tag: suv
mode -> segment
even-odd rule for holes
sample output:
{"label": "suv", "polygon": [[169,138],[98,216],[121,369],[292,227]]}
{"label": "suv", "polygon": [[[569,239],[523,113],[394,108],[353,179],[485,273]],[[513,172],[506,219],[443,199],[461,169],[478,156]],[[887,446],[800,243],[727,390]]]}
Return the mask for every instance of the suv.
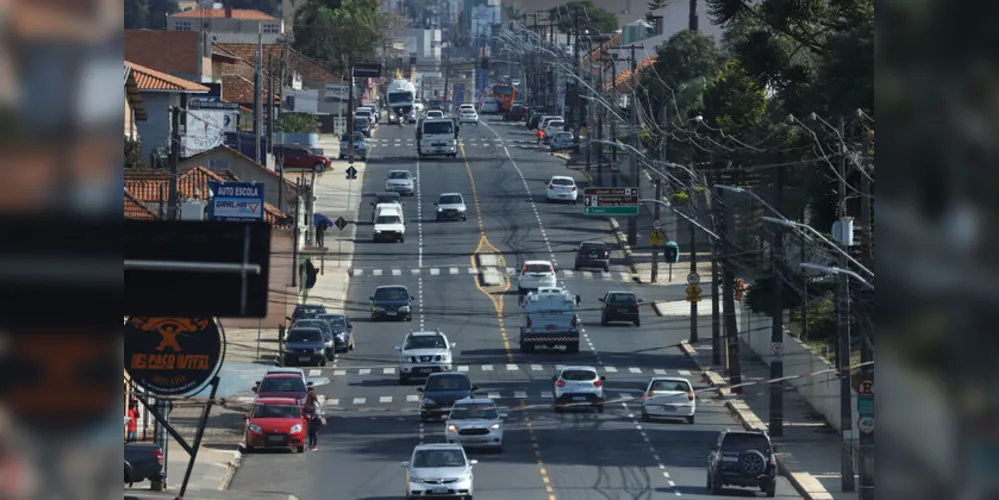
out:
{"label": "suv", "polygon": [[290,168],[309,168],[319,173],[331,168],[331,160],[324,156],[317,154],[312,150],[306,147],[291,145],[276,145],[273,149],[273,153],[276,158],[279,158],[278,163],[281,169]]}
{"label": "suv", "polygon": [[596,368],[591,366],[567,366],[560,369],[552,379],[554,383],[554,396],[555,400],[554,409],[556,413],[561,412],[567,407],[577,407],[585,405],[594,407],[598,413],[603,413],[605,397],[603,383],[606,379],[598,374]]}
{"label": "suv", "polygon": [[605,272],[609,272],[610,268],[610,249],[605,242],[598,241],[586,241],[581,243],[577,251],[574,262],[574,268],[577,272],[583,268],[597,268],[601,269]]}
{"label": "suv", "polygon": [[400,353],[399,364],[399,381],[401,385],[407,384],[411,379],[427,377],[433,373],[452,371],[452,350],[457,344],[450,343],[445,335],[440,331],[408,332],[403,344],[395,346]]}
{"label": "suv", "polygon": [[628,291],[610,291],[598,300],[604,304],[601,314],[601,326],[608,326],[610,322],[624,322],[633,323],[637,327],[641,327],[640,311],[643,300],[637,297],[634,292]]}
{"label": "suv", "polygon": [[467,209],[464,199],[460,193],[442,193],[434,204],[436,208],[436,221],[447,220],[458,220],[467,221]]}
{"label": "suv", "polygon": [[722,430],[716,444],[711,447],[708,464],[706,487],[711,494],[718,495],[723,486],[757,487],[769,497],[775,497],[776,489],[776,473],[777,467],[774,447],[767,433],[760,431],[732,431]]}

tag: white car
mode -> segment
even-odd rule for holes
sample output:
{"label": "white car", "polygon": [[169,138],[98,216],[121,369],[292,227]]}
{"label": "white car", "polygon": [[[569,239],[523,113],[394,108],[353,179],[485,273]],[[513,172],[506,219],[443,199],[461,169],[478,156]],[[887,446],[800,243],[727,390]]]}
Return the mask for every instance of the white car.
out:
{"label": "white car", "polygon": [[494,449],[498,451],[503,451],[504,420],[508,414],[499,412],[493,400],[489,399],[463,399],[454,403],[445,424],[445,442],[460,444],[467,448],[474,447]]}
{"label": "white car", "polygon": [[405,239],[405,227],[404,216],[400,207],[386,203],[385,206],[378,211],[373,222],[374,227],[373,234],[373,241],[381,241],[386,240],[400,243],[404,243]]}
{"label": "white car", "polygon": [[554,383],[555,412],[560,412],[568,408],[590,407],[595,408],[598,413],[603,413],[605,400],[604,385],[606,378],[598,374],[597,369],[591,366],[567,366],[558,370],[556,374],[552,379]]}
{"label": "white car", "polygon": [[692,385],[688,379],[677,377],[652,377],[647,385],[641,411],[642,419],[647,422],[654,418],[673,419],[683,419],[690,424],[695,423],[696,405],[696,397]]}
{"label": "white car", "polygon": [[565,176],[554,176],[547,182],[546,197],[547,201],[567,201],[576,204],[578,197],[578,189],[573,178]]}
{"label": "white car", "polygon": [[551,120],[544,126],[543,131],[546,143],[550,143],[552,138],[558,133],[564,131],[565,124],[564,120],[558,119],[556,120]]}
{"label": "white car", "polygon": [[557,288],[557,281],[554,267],[550,261],[536,260],[525,261],[521,271],[518,282],[518,293],[523,294],[545,288]]}
{"label": "white car", "polygon": [[455,444],[441,444],[420,444],[415,447],[410,460],[400,464],[406,471],[405,485],[406,483],[405,499],[443,496],[469,499],[473,498],[473,467],[479,461],[467,457],[461,445]]}
{"label": "white car", "polygon": [[400,194],[400,196],[413,196],[415,193],[415,177],[407,170],[390,170],[386,178],[384,188],[386,192],[395,192]]}
{"label": "white car", "polygon": [[495,114],[499,112],[499,102],[494,99],[487,99],[483,101],[479,111],[483,114]]}
{"label": "white car", "polygon": [[425,378],[434,373],[453,371],[452,350],[456,347],[456,343],[450,343],[445,335],[439,331],[424,331],[420,332],[409,332],[402,344],[395,347],[400,354],[399,363],[399,381],[403,386],[413,379]]}
{"label": "white car", "polygon": [[300,376],[306,385],[309,383],[307,379],[306,374],[304,370],[300,368],[290,367],[276,367],[267,369],[266,375],[275,374],[290,374]]}
{"label": "white car", "polygon": [[439,110],[430,110],[426,112],[425,117],[427,119],[436,119],[445,118],[445,115],[443,111]]}
{"label": "white car", "polygon": [[479,118],[477,112],[472,108],[464,108],[464,105],[459,112],[459,123],[470,123],[479,124]]}

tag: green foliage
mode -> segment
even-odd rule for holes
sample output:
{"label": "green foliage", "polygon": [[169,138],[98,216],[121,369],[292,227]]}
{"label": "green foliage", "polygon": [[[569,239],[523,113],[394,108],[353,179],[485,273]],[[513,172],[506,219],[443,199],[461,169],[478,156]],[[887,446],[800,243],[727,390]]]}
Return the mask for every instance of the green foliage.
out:
{"label": "green foliage", "polygon": [[295,48],[306,55],[324,63],[330,69],[338,74],[345,74],[352,62],[374,62],[377,48],[383,46],[388,34],[381,24],[378,11],[380,6],[379,0],[308,0],[295,12]]}
{"label": "green foliage", "polygon": [[[807,305],[807,337],[800,338],[801,342],[820,343],[837,338],[836,326],[835,301],[833,293],[826,293],[809,301]],[[802,320],[801,309],[801,302],[794,308],[790,310],[790,321],[800,324]]]}
{"label": "green foliage", "polygon": [[276,130],[288,133],[299,133],[304,134],[317,133],[318,129],[316,117],[314,115],[306,113],[282,113],[275,124]]}
{"label": "green foliage", "polygon": [[763,88],[757,80],[746,72],[736,60],[729,60],[708,85],[703,96],[702,117],[714,128],[720,128],[727,134],[745,138],[752,135],[763,119],[767,108],[767,100]]}
{"label": "green foliage", "polygon": [[721,55],[718,47],[713,38],[696,32],[685,30],[674,35],[657,48],[657,55],[656,62],[644,71],[650,79],[653,89],[668,93],[668,89],[676,90],[680,85],[693,80],[713,75],[720,68]]}
{"label": "green foliage", "polygon": [[565,4],[548,10],[549,18],[555,20],[557,28],[563,32],[575,31],[578,27],[579,31],[588,30],[592,33],[611,33],[619,29],[616,14],[597,6],[590,0],[570,0]]}
{"label": "green foliage", "polygon": [[124,139],[124,168],[139,168],[145,166],[145,162],[143,160],[141,152],[140,141],[129,139]]}
{"label": "green foliage", "polygon": [[123,14],[124,20],[124,29],[143,29],[147,26],[149,15],[149,6],[146,0],[124,0],[124,10]]}
{"label": "green foliage", "polygon": [[690,203],[690,197],[686,190],[682,189],[678,189],[672,194],[670,199],[672,204],[678,206],[684,206]]}

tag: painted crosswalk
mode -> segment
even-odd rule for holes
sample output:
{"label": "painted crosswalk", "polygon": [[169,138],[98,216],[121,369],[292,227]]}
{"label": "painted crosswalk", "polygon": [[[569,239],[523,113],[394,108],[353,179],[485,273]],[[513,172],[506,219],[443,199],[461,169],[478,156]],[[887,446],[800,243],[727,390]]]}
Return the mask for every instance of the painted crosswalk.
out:
{"label": "painted crosswalk", "polygon": [[[419,403],[421,396],[417,393],[401,395],[381,395],[366,397],[330,397],[320,396],[320,402],[325,408],[334,410],[338,407],[387,405],[410,403],[414,404]],[[476,397],[484,397],[496,401],[521,400],[535,401],[554,400],[553,391],[526,390],[504,390],[502,391],[488,391],[481,393]],[[617,389],[606,391],[606,397],[616,400],[626,400],[642,398],[643,389]],[[243,403],[252,402],[252,396],[240,398]]]}
{"label": "painted crosswalk", "polygon": [[[400,277],[404,275],[413,276],[424,276],[443,277],[465,275],[476,275],[479,271],[477,267],[433,267],[402,269],[369,269],[353,268],[349,269],[349,274],[354,278],[377,277],[383,277],[387,276]],[[557,272],[561,279],[587,279],[609,281],[630,282],[634,281],[634,276],[631,272],[612,270],[613,271],[561,270]],[[508,276],[515,277],[519,270],[513,267],[504,269]]]}
{"label": "painted crosswalk", "polygon": [[[527,372],[549,374],[563,367],[564,365],[518,364],[459,364],[452,367],[454,371],[464,373],[489,372],[512,372],[516,373]],[[599,369],[608,374],[624,373],[634,375],[692,377],[695,373],[691,370],[674,370],[660,368],[603,366]],[[379,376],[386,375],[393,376],[398,374],[398,368],[394,366],[377,367],[335,368],[327,369],[326,373],[332,372],[332,376],[336,377],[355,376]],[[319,376],[323,370],[315,369],[309,372],[311,376]]]}
{"label": "painted crosswalk", "polygon": [[[470,138],[459,140],[459,145],[464,146],[492,146],[515,145],[528,145],[537,146],[537,139],[482,139]],[[372,138],[367,140],[367,146],[409,146],[416,147],[416,139],[406,139],[398,138],[394,139],[380,138]]]}

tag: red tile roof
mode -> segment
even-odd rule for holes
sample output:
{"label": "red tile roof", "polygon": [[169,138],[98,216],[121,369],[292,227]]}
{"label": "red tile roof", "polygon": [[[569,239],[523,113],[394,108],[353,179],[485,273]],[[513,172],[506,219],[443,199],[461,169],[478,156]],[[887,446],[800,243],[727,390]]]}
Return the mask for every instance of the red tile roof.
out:
{"label": "red tile roof", "polygon": [[[263,171],[277,179],[283,178],[280,174],[258,163],[253,159],[237,150],[224,145],[221,145],[217,147],[194,155],[184,159],[183,162],[196,161],[199,156],[210,154],[219,150],[223,150],[234,156],[256,165]],[[295,183],[284,177],[284,181],[289,189],[295,189]],[[226,175],[234,176],[232,180],[238,180],[230,171],[212,171],[223,175],[222,172]]]}
{"label": "red tile roof", "polygon": [[124,65],[130,67],[137,83],[139,90],[160,90],[182,92],[209,92],[208,87],[192,82],[125,60]]}
{"label": "red tile roof", "polygon": [[[239,75],[224,75],[222,77],[222,94],[227,102],[232,102],[241,104],[254,105],[254,85],[253,81]],[[280,104],[281,100],[280,95],[274,95],[274,104]],[[265,95],[268,90],[264,88]],[[276,85],[274,90],[277,91]]]}
{"label": "red tile roof", "polygon": [[[161,203],[166,201],[170,177],[170,173],[161,169],[126,169],[124,181],[126,191],[133,193],[136,199],[148,203]],[[177,181],[178,195],[183,199],[208,201],[210,192],[209,182],[232,180],[236,178],[230,174],[222,176],[202,166],[198,166],[179,174]],[[271,205],[264,203],[264,220],[272,224],[283,227],[288,215]]]}
{"label": "red tile roof", "polygon": [[194,75],[198,73],[198,60],[197,51],[200,33],[193,31],[136,30],[125,30],[124,47],[124,59],[170,74]]}
{"label": "red tile roof", "polygon": [[[308,57],[293,49],[289,49],[289,69],[300,74],[303,82],[312,83],[324,82],[329,83],[341,83],[343,79],[329,70],[321,63]],[[257,59],[256,54],[257,44],[222,43],[218,44],[231,54],[244,60],[250,65],[251,70],[255,67]],[[269,54],[276,65],[282,59],[285,46],[281,44],[269,44],[264,46],[263,58],[266,71],[267,58]],[[252,72],[251,75],[242,74],[252,81]],[[227,67],[223,74],[230,74]]]}
{"label": "red tile roof", "polygon": [[275,17],[258,10],[252,9],[231,9],[231,16],[226,16],[226,9],[192,9],[176,13],[170,16],[176,18],[200,18],[204,17],[211,18],[225,18],[230,17],[234,19],[249,20],[275,20]]}
{"label": "red tile roof", "polygon": [[124,218],[131,219],[154,220],[159,218],[159,214],[157,213],[129,192],[128,189],[124,189]]}
{"label": "red tile roof", "polygon": [[[632,74],[630,68],[628,68],[618,74],[615,83],[615,90],[620,93],[624,93],[631,92],[631,87],[632,81],[631,76]],[[641,73],[647,68],[656,62],[656,56],[650,56],[640,61],[636,68],[638,77],[641,78]]]}

